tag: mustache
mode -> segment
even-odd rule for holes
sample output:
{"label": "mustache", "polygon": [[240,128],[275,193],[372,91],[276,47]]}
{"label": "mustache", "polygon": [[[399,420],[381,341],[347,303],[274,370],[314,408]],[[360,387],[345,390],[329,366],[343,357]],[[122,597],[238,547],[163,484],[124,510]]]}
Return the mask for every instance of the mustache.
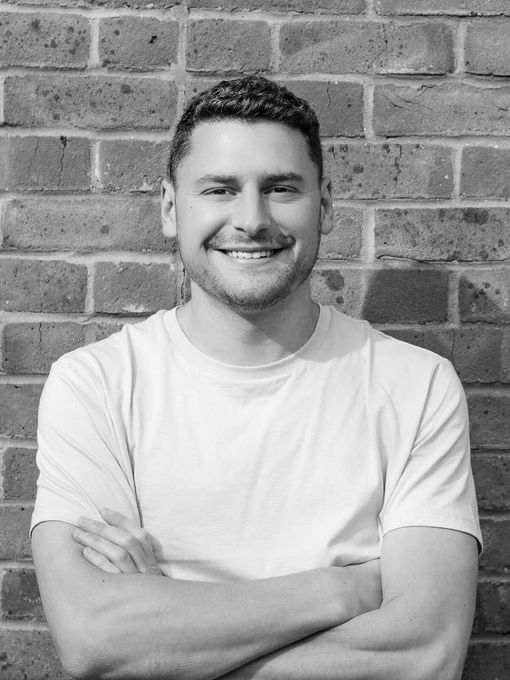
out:
{"label": "mustache", "polygon": [[216,234],[206,241],[206,246],[217,250],[243,248],[250,248],[257,247],[262,249],[273,250],[289,247],[295,243],[294,237],[279,233],[278,234],[266,235],[262,232],[260,236],[247,239],[242,237],[238,234]]}

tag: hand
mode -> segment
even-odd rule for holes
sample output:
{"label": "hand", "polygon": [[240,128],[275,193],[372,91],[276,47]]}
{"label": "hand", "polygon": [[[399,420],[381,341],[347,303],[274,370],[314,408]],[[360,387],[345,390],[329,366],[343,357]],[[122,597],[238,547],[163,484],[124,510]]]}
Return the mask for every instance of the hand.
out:
{"label": "hand", "polygon": [[141,573],[157,575],[163,575],[156,561],[152,539],[149,533],[135,524],[122,514],[107,508],[103,508],[100,513],[105,523],[82,517],[77,520],[78,527],[73,532],[73,539],[84,546],[83,553],[84,557],[95,566],[108,573]]}

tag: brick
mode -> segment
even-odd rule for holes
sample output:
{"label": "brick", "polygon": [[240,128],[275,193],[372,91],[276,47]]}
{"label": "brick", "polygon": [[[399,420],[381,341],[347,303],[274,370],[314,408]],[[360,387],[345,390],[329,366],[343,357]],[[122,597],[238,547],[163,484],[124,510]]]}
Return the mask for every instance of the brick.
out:
{"label": "brick", "polygon": [[510,455],[506,453],[499,454],[491,453],[489,454],[481,454],[472,456],[472,466],[477,493],[478,504],[480,509],[487,511],[496,510],[506,510],[510,509],[510,499],[508,493],[510,486]]}
{"label": "brick", "polygon": [[97,264],[94,288],[94,308],[96,312],[116,314],[149,314],[161,309],[168,309],[174,307],[178,300],[177,276],[171,265],[154,263],[146,264],[127,262],[117,264],[106,262]]}
{"label": "brick", "polygon": [[469,644],[462,680],[507,680],[510,655],[510,646],[509,641],[502,639],[494,639],[489,641],[474,640]]}
{"label": "brick", "polygon": [[510,632],[510,582],[506,581],[487,581],[483,580],[478,584],[476,609],[474,625],[474,633],[501,633],[505,634]]}
{"label": "brick", "polygon": [[48,197],[43,201],[37,198],[26,197],[6,201],[4,208],[4,248],[30,250],[63,250],[84,251],[117,249],[143,251],[165,251],[173,249],[173,241],[163,237],[160,224],[159,200],[154,197],[99,197],[95,194],[81,197]]}
{"label": "brick", "polygon": [[483,197],[510,198],[510,150],[496,147],[483,147],[473,146],[464,148],[462,154],[461,186],[460,191],[461,195],[473,197]]}
{"label": "brick", "polygon": [[6,569],[3,576],[1,597],[3,618],[7,620],[41,622],[45,621],[43,610],[36,579],[35,573],[33,569]]}
{"label": "brick", "polygon": [[510,238],[508,230],[508,222],[510,218],[510,208],[487,208],[465,207],[467,208],[384,209],[376,210],[375,245],[377,258],[386,256],[407,258],[422,261],[496,261],[505,260],[510,257]]}
{"label": "brick", "polygon": [[57,137],[15,136],[16,137],[0,138],[0,156],[3,162],[0,166],[0,188],[4,190],[88,190],[89,186],[90,158],[89,141],[81,138],[68,138],[64,136]]}
{"label": "brick", "polygon": [[124,324],[120,322],[114,322],[104,320],[106,321],[93,321],[85,325],[90,342],[94,342],[99,341],[108,337],[114,333],[118,332],[123,329]]}
{"label": "brick", "polygon": [[90,36],[88,20],[77,15],[61,14],[34,14],[0,13],[0,34],[3,38],[0,42],[0,66],[5,67],[23,66],[28,67],[52,67],[85,68],[88,63]]}
{"label": "brick", "polygon": [[125,8],[127,7],[135,9],[169,9],[183,4],[183,0],[6,0],[7,3],[14,3],[18,5],[36,5],[44,7],[60,7],[73,8],[80,7],[94,9],[99,7],[110,8]]}
{"label": "brick", "polygon": [[3,627],[0,631],[0,670],[2,674],[2,680],[69,680],[69,676],[64,671],[58,659],[54,644],[48,630],[22,630],[18,629],[10,630]]}
{"label": "brick", "polygon": [[446,321],[448,313],[448,273],[444,271],[409,269],[378,269],[370,272],[363,308],[362,316],[369,321],[376,323],[400,323]]}
{"label": "brick", "polygon": [[363,227],[363,210],[356,208],[336,207],[334,213],[334,219],[335,225],[333,230],[329,234],[321,236],[321,241],[319,253],[319,258],[324,259],[341,259],[348,260],[357,259],[360,255],[362,243],[361,235]]}
{"label": "brick", "polygon": [[507,448],[510,440],[510,394],[498,395],[468,394],[468,404],[470,416],[471,434],[471,444],[474,449],[483,449]]}
{"label": "brick", "polygon": [[472,269],[461,275],[459,283],[459,309],[462,322],[475,322],[480,321],[491,323],[510,323],[510,272],[508,268],[500,269]]}
{"label": "brick", "polygon": [[452,346],[453,353],[452,360],[461,380],[466,383],[488,383],[508,380],[502,361],[503,347],[504,338],[509,336],[508,332],[498,328],[478,326],[474,328],[465,328],[455,329],[453,333]]}
{"label": "brick", "polygon": [[374,129],[376,133],[385,136],[420,135],[460,136],[465,135],[507,135],[510,128],[510,87],[483,88],[462,83],[456,84],[431,84],[415,86],[376,85],[374,97]]}
{"label": "brick", "polygon": [[99,147],[99,172],[101,187],[104,191],[153,192],[159,191],[161,179],[165,177],[169,153],[169,143],[163,142],[152,142],[136,140],[103,140]]}
{"label": "brick", "polygon": [[453,189],[451,154],[449,149],[433,146],[424,146],[420,144],[373,144],[352,142],[348,144],[342,143],[326,144],[325,149],[325,160],[326,172],[331,176],[334,195],[343,198],[365,199],[390,198],[449,197]]}
{"label": "brick", "polygon": [[393,73],[398,74],[413,73],[440,74],[452,71],[454,66],[452,33],[447,26],[439,23],[423,23],[412,25],[385,24],[371,22],[321,21],[283,23],[280,33],[281,69],[291,73],[321,72],[326,73]]}
{"label": "brick", "polygon": [[363,284],[363,272],[359,270],[329,266],[323,266],[312,271],[311,284],[313,297],[322,304],[331,305],[350,315],[359,317],[361,308]]}
{"label": "brick", "polygon": [[465,45],[465,70],[469,73],[485,75],[506,76],[510,75],[510,54],[508,50],[508,46],[510,39],[510,20],[499,19],[496,21],[485,21],[468,24]]}
{"label": "brick", "polygon": [[63,354],[85,344],[84,328],[76,323],[54,323],[12,323],[5,326],[3,333],[3,369],[8,373],[27,373],[44,374],[49,372],[51,364]]}
{"label": "brick", "polygon": [[352,137],[363,136],[363,87],[357,83],[326,81],[279,81],[296,95],[307,100],[313,107],[320,124],[321,136],[343,136]]}
{"label": "brick", "polygon": [[149,78],[119,78],[104,76],[70,76],[54,75],[30,76],[6,76],[4,87],[5,123],[9,125],[34,126],[55,126],[70,125],[80,128],[111,129],[168,129],[174,119],[177,93],[175,83]]}
{"label": "brick", "polygon": [[3,500],[22,500],[31,499],[35,498],[36,484],[38,473],[35,456],[36,452],[35,449],[22,447],[8,447],[3,453],[1,459],[1,473],[3,480]]}
{"label": "brick", "polygon": [[42,389],[42,385],[38,384],[2,384],[0,386],[0,401],[3,405],[0,415],[0,435],[7,436],[11,436],[34,437],[36,434],[38,405]]}
{"label": "brick", "polygon": [[85,266],[59,261],[43,261],[10,258],[1,260],[0,275],[0,309],[8,311],[15,311],[79,313],[84,311],[87,281],[87,270]]}
{"label": "brick", "polygon": [[0,559],[9,560],[30,558],[31,554],[29,539],[29,528],[33,507],[18,505],[0,507]]}
{"label": "brick", "polygon": [[187,69],[193,71],[215,71],[220,70],[241,72],[267,70],[270,66],[271,42],[269,25],[262,21],[232,21],[222,20],[203,20],[191,21],[188,26],[186,61]]}
{"label": "brick", "polygon": [[177,62],[177,53],[179,26],[176,21],[163,21],[153,18],[123,16],[104,19],[99,23],[99,54],[102,65],[112,68],[149,69],[168,66],[173,62]]}
{"label": "brick", "polygon": [[422,328],[391,328],[384,327],[383,332],[401,341],[426,349],[442,356],[452,361],[453,330],[441,328],[432,328],[428,327]]}
{"label": "brick", "polygon": [[510,571],[510,520],[502,518],[481,518],[481,526],[484,543],[484,551],[480,558],[480,570],[500,573],[504,573]]}
{"label": "brick", "polygon": [[313,4],[313,8],[306,6],[302,0],[188,0],[188,6],[193,9],[197,8],[206,9],[219,9],[227,11],[244,10],[255,10],[275,12],[287,12],[292,11],[300,13],[305,12],[336,14],[359,14],[365,11],[365,0],[316,0]]}
{"label": "brick", "polygon": [[401,14],[418,15],[423,14],[456,15],[462,16],[465,15],[510,15],[510,9],[507,0],[375,0],[375,8],[378,13],[383,14]]}

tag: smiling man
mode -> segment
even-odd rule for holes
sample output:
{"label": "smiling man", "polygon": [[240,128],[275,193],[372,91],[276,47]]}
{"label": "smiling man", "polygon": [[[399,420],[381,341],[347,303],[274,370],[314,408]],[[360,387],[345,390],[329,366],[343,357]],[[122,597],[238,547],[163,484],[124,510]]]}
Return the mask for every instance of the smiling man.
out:
{"label": "smiling man", "polygon": [[470,463],[465,400],[453,367],[441,357],[395,340],[312,300],[309,281],[322,235],[333,228],[331,186],[323,171],[318,122],[309,105],[283,88],[259,76],[220,83],[192,99],[177,126],[162,195],[163,231],[176,239],[191,285],[191,300],[181,307],[162,312],[101,342],[72,352],[54,364],[43,394],[40,411],[38,495],[32,523],[33,554],[44,607],[62,662],[78,678],[289,679],[457,680],[460,676],[473,617],[479,529]]}

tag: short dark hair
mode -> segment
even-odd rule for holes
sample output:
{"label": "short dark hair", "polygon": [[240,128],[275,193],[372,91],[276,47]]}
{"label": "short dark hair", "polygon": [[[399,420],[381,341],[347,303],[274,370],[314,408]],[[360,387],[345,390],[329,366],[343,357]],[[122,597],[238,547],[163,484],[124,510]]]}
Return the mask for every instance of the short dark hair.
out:
{"label": "short dark hair", "polygon": [[319,124],[316,114],[306,100],[299,98],[283,86],[258,75],[250,75],[238,79],[221,81],[209,89],[199,93],[190,100],[177,125],[171,144],[167,173],[171,182],[175,184],[177,166],[190,150],[192,132],[200,122],[213,120],[236,119],[252,123],[260,121],[278,122],[300,130],[305,139],[311,159],[316,164],[320,182],[323,176],[323,162],[319,131]]}

